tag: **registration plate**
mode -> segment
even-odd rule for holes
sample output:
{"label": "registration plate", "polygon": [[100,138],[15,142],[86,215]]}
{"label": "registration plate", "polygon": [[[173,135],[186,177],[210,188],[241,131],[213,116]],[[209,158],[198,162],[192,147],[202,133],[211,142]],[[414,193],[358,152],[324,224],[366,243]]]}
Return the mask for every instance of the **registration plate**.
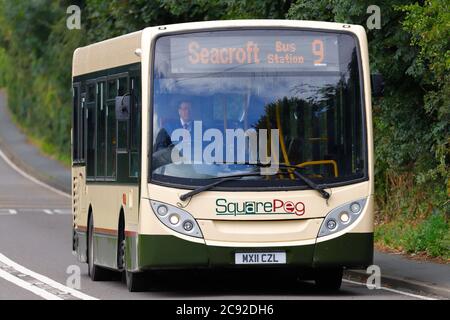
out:
{"label": "registration plate", "polygon": [[235,264],[286,264],[286,252],[257,252],[251,253],[247,252],[245,253],[235,253]]}

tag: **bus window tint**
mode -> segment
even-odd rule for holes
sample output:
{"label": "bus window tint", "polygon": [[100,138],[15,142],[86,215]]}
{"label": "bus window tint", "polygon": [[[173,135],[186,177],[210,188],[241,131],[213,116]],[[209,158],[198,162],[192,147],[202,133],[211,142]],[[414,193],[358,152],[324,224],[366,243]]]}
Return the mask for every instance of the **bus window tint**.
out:
{"label": "bus window tint", "polygon": [[[303,173],[319,183],[335,183],[353,181],[364,178],[367,174],[364,133],[364,124],[358,52],[355,37],[344,33],[314,32],[287,30],[247,30],[243,31],[216,31],[166,36],[157,40],[155,50],[155,65],[153,77],[153,151],[150,171],[150,179],[189,185],[207,183],[208,179],[237,172],[241,173],[256,170],[254,166],[230,164],[230,159],[235,163],[242,154],[248,162],[251,146],[247,145],[243,149],[233,148],[235,141],[226,140],[228,130],[255,130],[259,136],[263,131],[278,130],[279,162],[304,167]],[[179,106],[188,102],[189,112],[188,123],[195,122],[201,123],[199,135],[193,135],[190,163],[176,164],[171,156],[171,150],[181,141],[173,139],[174,130],[185,125]],[[257,186],[295,186],[303,183],[282,175],[274,175],[269,178],[261,179],[256,178],[230,182],[236,185]],[[204,134],[210,129],[218,130],[223,138],[223,150],[214,150],[220,161],[213,163],[205,161],[204,151],[209,150],[212,139],[205,139]]]}
{"label": "bus window tint", "polygon": [[118,96],[122,96],[128,93],[128,85],[127,80],[129,80],[125,77],[123,77],[118,80],[119,85],[118,86]]}
{"label": "bus window tint", "polygon": [[141,93],[140,87],[141,85],[140,81],[140,77],[130,77],[132,93],[131,119],[130,124],[131,127],[130,132],[130,150],[131,148],[130,157],[130,168],[129,177],[139,177],[140,161],[139,145],[140,143],[139,138],[141,133],[140,124],[140,113],[141,103],[140,99]]}
{"label": "bus window tint", "polygon": [[130,174],[129,172],[130,177],[138,177],[139,175],[139,162],[140,164],[139,153],[137,152],[132,152],[134,151],[130,152]]}
{"label": "bus window tint", "polygon": [[79,159],[79,114],[80,110],[79,103],[80,105],[79,98],[79,86],[74,86],[73,89],[73,106],[72,133],[73,153],[72,157],[74,162],[78,161]]}
{"label": "bus window tint", "polygon": [[105,143],[106,127],[106,119],[105,96],[105,82],[98,82],[97,85],[97,137],[96,160],[96,177],[101,178],[105,176],[105,151],[106,147]]}
{"label": "bus window tint", "polygon": [[95,132],[96,112],[96,84],[87,84],[87,101],[86,105],[87,109],[87,138],[86,136],[87,142],[87,175],[90,179],[95,178],[95,154],[96,136]]}
{"label": "bus window tint", "polygon": [[138,146],[138,142],[140,133],[140,125],[139,112],[141,105],[140,99],[139,98],[141,94],[140,89],[140,78],[134,76],[131,80],[133,88],[133,92],[131,110],[131,146],[130,146],[132,150],[137,150]]}
{"label": "bus window tint", "polygon": [[122,150],[123,151],[127,151],[128,147],[128,121],[118,121],[117,126],[118,124],[118,146],[117,144],[118,149]]}
{"label": "bus window tint", "polygon": [[116,145],[117,147],[116,138],[116,125],[115,106],[115,102],[113,101],[107,103],[108,112],[107,113],[107,146],[106,150],[107,154],[106,158],[107,162],[106,164],[107,170],[107,177],[115,177],[116,173]]}
{"label": "bus window tint", "polygon": [[116,95],[117,97],[118,80],[114,79],[108,81],[108,100],[111,99],[115,99]]}

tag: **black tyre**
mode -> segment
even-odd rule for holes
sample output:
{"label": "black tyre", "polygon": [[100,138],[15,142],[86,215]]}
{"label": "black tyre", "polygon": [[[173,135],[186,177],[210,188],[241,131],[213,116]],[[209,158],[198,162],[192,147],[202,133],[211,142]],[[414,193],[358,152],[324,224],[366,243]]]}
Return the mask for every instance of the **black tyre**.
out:
{"label": "black tyre", "polygon": [[121,235],[120,240],[119,255],[119,259],[118,263],[119,267],[123,268],[123,277],[122,275],[123,282],[125,282],[129,291],[132,292],[141,292],[146,290],[146,278],[144,272],[133,272],[129,271],[127,267],[126,254],[126,243],[125,239]]}
{"label": "black tyre", "polygon": [[130,292],[139,292],[146,291],[147,288],[145,282],[145,274],[141,272],[133,272],[125,271],[126,284],[129,291]]}
{"label": "black tyre", "polygon": [[340,289],[342,282],[343,270],[341,267],[336,269],[329,269],[317,270],[315,276],[315,280],[316,286],[319,290],[332,292],[333,291],[337,291]]}
{"label": "black tyre", "polygon": [[93,238],[94,226],[92,217],[90,217],[88,225],[88,256],[87,254],[88,260],[88,273],[92,281],[102,281],[111,279],[111,271],[98,266],[94,264],[95,248]]}

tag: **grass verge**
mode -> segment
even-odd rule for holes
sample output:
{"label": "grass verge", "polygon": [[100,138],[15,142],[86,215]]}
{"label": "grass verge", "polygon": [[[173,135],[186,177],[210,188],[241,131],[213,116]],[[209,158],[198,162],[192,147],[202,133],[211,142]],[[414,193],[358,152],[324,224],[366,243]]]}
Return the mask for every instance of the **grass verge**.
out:
{"label": "grass verge", "polygon": [[43,154],[49,157],[58,161],[63,165],[68,168],[72,167],[71,166],[71,158],[70,154],[64,154],[60,153],[58,149],[53,145],[44,140],[38,138],[27,134],[27,137],[31,144],[35,145]]}
{"label": "grass verge", "polygon": [[450,262],[450,214],[449,210],[450,204],[444,183],[424,184],[415,183],[415,177],[413,173],[390,173],[386,177],[383,188],[378,189],[383,192],[378,192],[376,204],[377,208],[375,222],[375,243],[378,248],[385,248],[404,253],[437,258],[446,263]]}
{"label": "grass verge", "polygon": [[36,147],[46,156],[52,159],[59,161],[64,167],[71,168],[71,157],[70,153],[63,153],[53,144],[40,137],[36,136],[33,132],[25,127],[18,121],[17,121],[16,117],[13,112],[9,111],[11,118],[13,122],[26,137],[29,142]]}
{"label": "grass verge", "polygon": [[448,223],[444,214],[440,213],[434,213],[422,221],[410,221],[404,217],[400,217],[389,222],[376,226],[375,231],[375,240],[378,245],[386,247],[410,254],[425,254],[431,257],[439,257],[450,263],[450,232]]}

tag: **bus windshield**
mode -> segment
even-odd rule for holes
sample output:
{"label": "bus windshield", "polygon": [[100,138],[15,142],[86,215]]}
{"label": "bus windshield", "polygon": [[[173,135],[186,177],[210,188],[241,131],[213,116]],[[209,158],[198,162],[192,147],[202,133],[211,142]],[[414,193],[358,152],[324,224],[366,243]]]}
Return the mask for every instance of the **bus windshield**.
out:
{"label": "bus windshield", "polygon": [[[155,48],[152,89],[152,120],[149,179],[156,182],[191,187],[209,184],[212,179],[237,174],[251,173],[261,169],[260,163],[293,165],[301,168],[302,174],[317,183],[330,185],[354,182],[367,176],[364,117],[357,39],[346,33],[276,29],[260,30],[252,29],[187,33],[158,37]],[[304,183],[284,169],[270,174],[255,175],[227,182],[230,187],[270,188],[305,187]]]}

